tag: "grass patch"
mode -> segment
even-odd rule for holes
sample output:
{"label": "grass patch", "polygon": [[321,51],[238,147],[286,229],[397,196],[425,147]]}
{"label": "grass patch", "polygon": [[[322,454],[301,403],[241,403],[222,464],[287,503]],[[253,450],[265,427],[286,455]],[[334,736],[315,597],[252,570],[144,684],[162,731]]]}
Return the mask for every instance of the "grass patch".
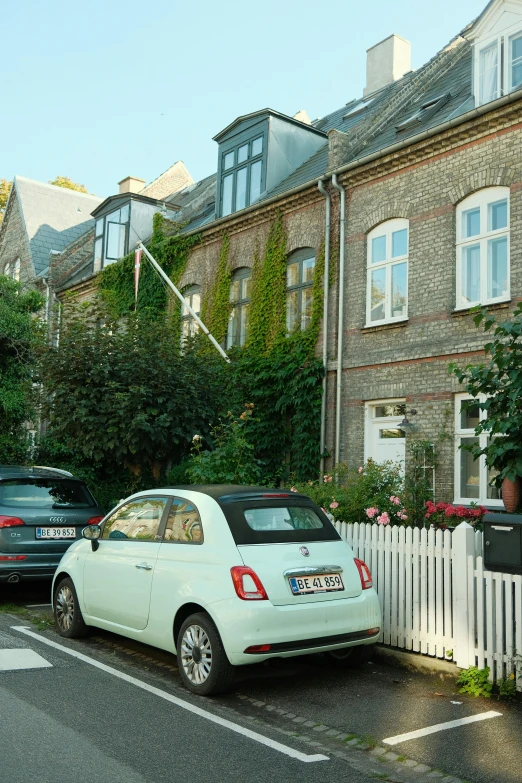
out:
{"label": "grass patch", "polygon": [[0,612],[3,612],[15,615],[25,616],[28,614],[28,610],[26,608],[18,606],[14,604],[6,603],[4,604],[0,604]]}
{"label": "grass patch", "polygon": [[397,761],[401,762],[405,762],[407,759],[407,757],[403,755],[399,755],[397,759]]}
{"label": "grass patch", "polygon": [[342,740],[345,742],[347,742],[358,738],[357,735],[353,734],[349,734]]}
{"label": "grass patch", "polygon": [[370,735],[363,735],[361,739],[361,741],[367,745],[369,750],[371,750],[378,746],[378,742]]}

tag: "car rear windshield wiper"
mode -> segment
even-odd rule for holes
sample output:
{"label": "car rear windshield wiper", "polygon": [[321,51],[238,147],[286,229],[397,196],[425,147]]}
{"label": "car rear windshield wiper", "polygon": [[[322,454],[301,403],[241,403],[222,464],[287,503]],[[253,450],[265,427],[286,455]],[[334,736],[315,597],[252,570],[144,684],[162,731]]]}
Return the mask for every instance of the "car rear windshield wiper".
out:
{"label": "car rear windshield wiper", "polygon": [[53,509],[59,509],[64,508],[62,509],[72,508],[70,509],[77,508],[87,508],[89,504],[83,503],[54,503],[52,506]]}

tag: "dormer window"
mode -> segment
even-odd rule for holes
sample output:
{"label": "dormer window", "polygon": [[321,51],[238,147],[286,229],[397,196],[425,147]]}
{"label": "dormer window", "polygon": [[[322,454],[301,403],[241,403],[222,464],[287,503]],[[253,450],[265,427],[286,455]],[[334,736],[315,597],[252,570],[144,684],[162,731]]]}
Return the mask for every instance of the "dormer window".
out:
{"label": "dormer window", "polygon": [[[522,87],[522,3],[518,2],[502,3],[492,4],[482,17],[472,35],[475,53],[474,58],[474,92],[477,105],[483,105]],[[521,8],[517,14],[517,4]]]}
{"label": "dormer window", "polygon": [[234,148],[225,150],[222,154],[221,177],[221,215],[225,216],[242,209],[256,202],[259,198],[262,188],[264,138],[262,135],[240,144]]}

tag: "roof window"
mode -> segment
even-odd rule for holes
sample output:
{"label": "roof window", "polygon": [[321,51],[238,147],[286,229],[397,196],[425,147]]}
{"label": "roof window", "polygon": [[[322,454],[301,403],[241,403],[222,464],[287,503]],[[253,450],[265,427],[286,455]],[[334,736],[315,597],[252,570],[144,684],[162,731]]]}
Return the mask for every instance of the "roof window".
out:
{"label": "roof window", "polygon": [[365,99],[357,100],[348,105],[350,106],[348,111],[343,115],[343,119],[347,119],[347,118],[365,110],[374,101],[374,97],[370,99],[364,100]]}
{"label": "roof window", "polygon": [[415,112],[397,125],[396,126],[396,131],[399,132],[411,129],[431,118],[441,108],[451,99],[451,93],[446,93],[430,100],[421,105]]}

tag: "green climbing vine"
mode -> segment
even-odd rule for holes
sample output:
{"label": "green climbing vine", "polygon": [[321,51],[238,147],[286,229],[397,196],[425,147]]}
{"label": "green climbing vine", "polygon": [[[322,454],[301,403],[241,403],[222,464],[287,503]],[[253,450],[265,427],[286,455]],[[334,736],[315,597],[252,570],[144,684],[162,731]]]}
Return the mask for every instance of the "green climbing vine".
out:
{"label": "green climbing vine", "polygon": [[247,346],[253,353],[266,354],[285,334],[286,265],[286,250],[287,238],[281,214],[271,224],[262,259],[258,253],[254,259],[252,274],[252,289]]}
{"label": "green climbing vine", "polygon": [[[180,280],[186,267],[190,251],[200,240],[200,235],[184,236],[178,232],[170,236],[165,233],[165,224],[169,222],[159,213],[155,213],[153,220],[153,233],[147,247],[161,267],[176,285]],[[102,299],[113,317],[120,317],[135,310],[134,277],[134,251],[116,263],[105,268],[97,277],[98,288]],[[150,263],[144,260],[141,268],[139,289],[136,310],[148,311],[153,315],[166,309],[168,298],[167,291]]]}
{"label": "green climbing vine", "polygon": [[228,264],[229,246],[229,238],[226,232],[223,236],[214,284],[202,303],[202,320],[212,334],[219,343],[223,343],[227,333],[228,321],[231,307],[230,298],[231,271]]}

